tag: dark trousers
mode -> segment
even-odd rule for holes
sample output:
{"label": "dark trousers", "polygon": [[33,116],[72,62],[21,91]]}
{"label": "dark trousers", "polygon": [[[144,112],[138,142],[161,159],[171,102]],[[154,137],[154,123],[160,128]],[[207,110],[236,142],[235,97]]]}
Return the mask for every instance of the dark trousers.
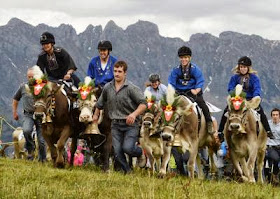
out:
{"label": "dark trousers", "polygon": [[176,163],[177,171],[180,175],[188,176],[187,175],[187,174],[186,170],[184,166],[184,163],[188,163],[187,162],[189,158],[189,153],[187,152],[183,154],[178,151],[177,148],[178,147],[172,147],[171,152],[174,157]]}
{"label": "dark trousers", "polygon": [[195,101],[202,110],[203,113],[206,121],[207,123],[210,122],[212,123],[212,120],[209,109],[205,102],[203,98],[202,91],[200,91],[197,95],[193,95],[190,90],[189,91],[183,92],[178,92],[178,94],[188,96],[186,97],[191,98],[191,100]]}
{"label": "dark trousers", "polygon": [[[267,131],[271,131],[267,118],[264,112],[262,106],[261,108],[261,104],[256,110],[260,115],[261,123],[262,123],[265,130]],[[228,110],[228,106],[227,106],[224,111],[221,119],[219,127],[218,132],[223,132],[226,121],[227,121],[227,117],[224,116],[225,114]]]}
{"label": "dark trousers", "polygon": [[267,148],[267,152],[266,157],[269,161],[271,161],[273,165],[273,174],[277,175],[279,173],[279,169],[278,165],[280,161],[280,146],[270,146]]}

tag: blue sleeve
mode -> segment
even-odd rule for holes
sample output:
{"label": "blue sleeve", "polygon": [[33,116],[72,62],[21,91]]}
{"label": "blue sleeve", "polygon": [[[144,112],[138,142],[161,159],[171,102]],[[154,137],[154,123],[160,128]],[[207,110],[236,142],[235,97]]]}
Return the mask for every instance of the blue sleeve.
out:
{"label": "blue sleeve", "polygon": [[232,76],[229,82],[228,87],[228,93],[229,93],[234,90],[237,84],[236,82],[236,78],[235,77],[237,76]]}
{"label": "blue sleeve", "polygon": [[195,78],[196,82],[195,89],[200,88],[202,89],[204,85],[204,78],[201,70],[197,67],[196,66],[193,74],[193,75]]}
{"label": "blue sleeve", "polygon": [[178,76],[175,69],[172,69],[171,73],[168,78],[168,84],[171,84],[176,90],[176,86],[177,76]]}
{"label": "blue sleeve", "polygon": [[261,96],[261,86],[260,79],[255,75],[254,74],[253,83],[253,97],[260,96]]}

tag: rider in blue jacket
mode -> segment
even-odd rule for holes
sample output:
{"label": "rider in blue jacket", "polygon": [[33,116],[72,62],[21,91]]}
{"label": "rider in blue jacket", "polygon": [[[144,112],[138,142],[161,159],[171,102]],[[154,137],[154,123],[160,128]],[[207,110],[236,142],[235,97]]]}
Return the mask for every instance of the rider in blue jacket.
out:
{"label": "rider in blue jacket", "polygon": [[112,50],[112,45],[110,41],[100,41],[98,45],[99,56],[94,57],[90,62],[88,68],[87,75],[91,77],[93,79],[95,79],[95,86],[99,86],[99,87],[103,88],[106,83],[107,83],[114,79],[113,72],[114,65],[117,60],[116,58],[110,55],[110,53]]}
{"label": "rider in blue jacket", "polygon": [[208,133],[212,134],[214,133],[213,129],[213,125],[209,110],[203,98],[202,93],[202,89],[204,85],[204,78],[202,72],[198,66],[191,62],[192,51],[189,47],[183,46],[178,49],[178,55],[180,59],[181,64],[173,69],[168,79],[168,84],[171,84],[175,89],[177,94],[184,95],[193,99],[198,105],[201,108],[204,115],[207,123],[207,129]]}
{"label": "rider in blue jacket", "polygon": [[[252,63],[250,58],[246,56],[243,56],[245,57],[241,57],[238,61],[238,64],[234,70],[235,74],[232,76],[228,85],[228,92],[231,93],[235,88],[237,84],[239,84],[243,85],[243,90],[246,94],[246,100],[249,101],[253,99],[255,97],[261,96],[261,86],[259,77],[255,74],[258,73],[252,69]],[[261,117],[261,121],[267,133],[268,137],[273,137],[267,118],[265,114],[261,105],[256,109],[258,113],[259,113]],[[228,107],[226,107],[219,126],[219,132],[222,133],[227,119],[224,115],[228,110]]]}

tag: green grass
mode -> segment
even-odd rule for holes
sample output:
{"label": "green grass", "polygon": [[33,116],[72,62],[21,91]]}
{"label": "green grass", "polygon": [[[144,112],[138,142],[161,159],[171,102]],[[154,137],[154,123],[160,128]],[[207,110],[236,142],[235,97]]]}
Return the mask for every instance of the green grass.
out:
{"label": "green grass", "polygon": [[116,172],[104,173],[94,167],[56,169],[49,163],[43,165],[36,162],[29,162],[22,160],[13,160],[0,158],[0,198],[22,198],[26,199],[31,198],[89,198],[93,199],[98,198],[102,199],[127,198],[158,198],[162,199],[167,198],[172,198],[176,199],[185,198],[220,198],[224,199],[229,198],[266,198],[280,198],[280,191],[279,187],[273,187],[269,185],[250,184],[242,183],[219,181],[206,181],[196,180],[190,181],[188,178],[167,176],[166,178],[162,179],[149,175],[148,171],[144,170],[136,170],[133,174],[125,175]]}

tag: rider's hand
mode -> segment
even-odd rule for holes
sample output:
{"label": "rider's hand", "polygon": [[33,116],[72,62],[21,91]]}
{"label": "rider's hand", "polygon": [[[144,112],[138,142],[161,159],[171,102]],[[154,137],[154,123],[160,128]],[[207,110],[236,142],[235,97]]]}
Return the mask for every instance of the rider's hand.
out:
{"label": "rider's hand", "polygon": [[196,89],[191,89],[191,93],[194,95],[198,95],[196,94],[198,93]]}
{"label": "rider's hand", "polygon": [[126,124],[131,125],[135,122],[136,117],[133,112],[132,114],[131,112],[131,114],[127,116],[126,120]]}
{"label": "rider's hand", "polygon": [[16,113],[18,112],[14,112],[13,115],[14,120],[18,120],[19,118],[18,114]]}
{"label": "rider's hand", "polygon": [[65,80],[69,80],[71,77],[71,75],[67,73],[64,77],[63,79]]}

